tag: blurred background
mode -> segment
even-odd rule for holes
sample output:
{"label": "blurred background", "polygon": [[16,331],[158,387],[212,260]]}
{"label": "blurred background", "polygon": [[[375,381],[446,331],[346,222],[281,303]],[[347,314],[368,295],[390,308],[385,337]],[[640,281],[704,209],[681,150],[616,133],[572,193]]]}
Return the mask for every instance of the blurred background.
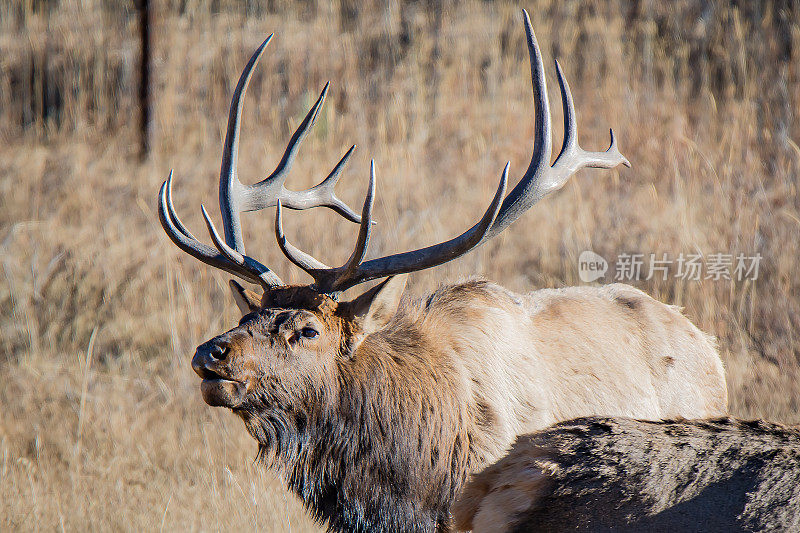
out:
{"label": "blurred background", "polygon": [[[552,58],[559,59],[574,92],[582,146],[605,150],[611,126],[632,169],[584,170],[491,243],[450,264],[412,276],[408,292],[420,298],[440,283],[480,274],[516,291],[580,284],[577,256],[590,249],[609,260],[628,252],[648,254],[761,254],[758,279],[641,279],[630,282],[656,298],[683,307],[689,318],[720,341],[734,414],[798,424],[800,396],[800,238],[800,118],[800,2],[793,0],[736,1],[548,0],[517,2],[465,0],[400,0],[374,4],[352,0],[150,0],[7,0],[0,4],[0,340],[0,530],[318,530],[274,474],[254,464],[256,446],[236,417],[203,404],[189,363],[196,344],[235,325],[239,316],[228,294],[227,276],[181,253],[165,236],[158,222],[155,195],[172,168],[176,210],[196,235],[205,236],[199,205],[204,202],[219,223],[216,182],[230,96],[246,59],[269,32],[276,33],[252,79],[245,106],[239,169],[243,182],[252,183],[273,170],[291,134],[328,79],[332,81],[328,100],[289,177],[289,188],[306,188],[322,179],[351,144],[359,146],[337,189],[340,197],[358,209],[367,186],[369,158],[376,159],[378,182],[373,256],[443,241],[470,226],[486,208],[508,159],[512,176],[521,176],[530,158],[534,124],[521,7],[528,9],[546,61],[557,148],[563,131]],[[286,213],[287,234],[292,241],[330,264],[348,257],[358,228],[326,210]],[[287,263],[274,242],[271,210],[242,216],[248,250],[289,282],[307,282],[304,274]]]}

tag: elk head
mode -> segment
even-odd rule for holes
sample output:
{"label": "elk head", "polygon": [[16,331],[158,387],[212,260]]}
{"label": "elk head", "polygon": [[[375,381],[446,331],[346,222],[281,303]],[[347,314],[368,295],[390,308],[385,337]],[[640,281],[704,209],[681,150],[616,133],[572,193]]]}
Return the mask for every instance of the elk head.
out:
{"label": "elk head", "polygon": [[[396,313],[405,282],[405,274],[443,264],[462,255],[504,230],[519,216],[546,195],[561,188],[572,174],[585,167],[611,168],[628,162],[617,149],[612,131],[610,147],[604,152],[587,152],[578,146],[576,121],[571,94],[560,67],[556,62],[565,123],[563,147],[551,166],[551,121],[542,59],[527,13],[523,11],[530,61],[535,112],[535,135],[533,156],[528,169],[511,192],[505,196],[509,165],[505,166],[495,196],[479,221],[459,236],[439,244],[383,257],[365,260],[373,224],[372,213],[376,185],[374,160],[371,165],[369,186],[360,216],[336,197],[333,188],[355,145],[349,149],[321,184],[303,191],[288,191],[283,185],[300,143],[313,124],[328,92],[327,85],[290,140],[279,165],[268,177],[252,185],[244,185],[237,178],[238,143],[244,92],[257,62],[272,35],[259,46],[246,65],[232,97],[221,166],[219,196],[225,238],[220,236],[206,210],[201,207],[214,248],[198,241],[179,220],[172,205],[172,172],[159,193],[159,216],[166,233],[177,246],[199,260],[263,287],[262,297],[231,281],[234,296],[244,316],[237,327],[199,346],[193,359],[193,368],[203,380],[201,388],[206,403],[245,412],[263,409],[295,410],[300,398],[326,398],[337,383],[337,367],[351,357],[362,339],[386,326]],[[361,225],[352,255],[344,265],[332,268],[293,246],[287,240],[282,227],[282,208],[302,210],[322,205]],[[289,260],[307,272],[315,281],[307,286],[286,286],[267,266],[245,254],[239,212],[259,210],[276,205],[275,232],[279,246]],[[388,279],[350,302],[338,302],[338,294],[350,287],[379,278]]]}

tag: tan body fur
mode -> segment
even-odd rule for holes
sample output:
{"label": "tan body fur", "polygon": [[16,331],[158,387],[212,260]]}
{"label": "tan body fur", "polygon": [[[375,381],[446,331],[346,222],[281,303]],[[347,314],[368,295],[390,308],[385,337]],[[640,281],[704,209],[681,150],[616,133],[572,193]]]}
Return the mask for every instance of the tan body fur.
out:
{"label": "tan body fur", "polygon": [[[438,340],[428,354],[418,354],[438,367],[452,369],[452,375],[442,376],[428,384],[433,388],[443,386],[442,380],[452,381],[453,392],[467,401],[489,462],[502,456],[517,435],[544,428],[556,422],[590,414],[625,416],[649,419],[719,416],[727,413],[727,394],[723,368],[711,338],[702,333],[676,309],[656,301],[635,288],[619,284],[603,287],[574,287],[555,290],[543,289],[521,297],[493,283],[473,281],[438,290],[423,307],[411,306],[404,311],[422,337]],[[366,341],[356,352],[356,356],[383,358],[388,354],[371,352],[377,347]]]}
{"label": "tan body fur", "polygon": [[462,390],[469,395],[471,406],[488,422],[495,459],[503,454],[517,435],[547,427],[556,422],[590,414],[625,416],[649,419],[719,416],[727,413],[727,392],[722,364],[711,338],[701,332],[675,308],[662,304],[633,287],[618,284],[601,287],[573,287],[562,289],[543,289],[520,297],[492,283],[470,282],[438,291],[417,322],[424,333],[442,341],[439,348],[460,376]]}

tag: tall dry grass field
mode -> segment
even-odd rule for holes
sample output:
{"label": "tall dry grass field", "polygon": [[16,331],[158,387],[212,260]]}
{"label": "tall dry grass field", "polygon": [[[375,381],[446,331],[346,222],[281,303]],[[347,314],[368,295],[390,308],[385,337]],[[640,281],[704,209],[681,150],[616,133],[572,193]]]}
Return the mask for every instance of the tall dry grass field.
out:
{"label": "tall dry grass field", "polygon": [[[735,254],[762,255],[757,280],[685,280],[675,276],[631,282],[660,300],[680,305],[699,327],[717,336],[727,368],[733,414],[800,423],[800,238],[800,119],[800,6],[793,0],[756,2],[538,1],[520,5],[504,2],[404,1],[366,7],[355,1],[154,1],[153,152],[143,164],[136,158],[136,19],[132,3],[91,0],[14,0],[0,4],[0,262],[0,529],[5,530],[317,530],[293,496],[282,490],[280,481],[254,463],[256,445],[233,415],[203,405],[189,362],[196,344],[234,325],[239,316],[227,293],[227,277],[181,253],[164,235],[156,218],[156,190],[174,167],[176,209],[197,235],[204,234],[199,205],[203,201],[216,218],[217,176],[229,96],[248,55],[270,31],[276,33],[252,81],[246,103],[240,171],[243,181],[258,180],[276,164],[289,136],[327,79],[333,81],[328,101],[291,174],[291,187],[304,188],[321,179],[352,142],[359,147],[337,190],[350,205],[359,206],[367,185],[369,158],[375,158],[379,177],[373,255],[439,242],[465,229],[486,208],[507,159],[518,177],[529,161],[533,129],[529,74],[518,7],[528,7],[547,61],[559,57],[574,91],[583,146],[604,150],[611,125],[633,169],[581,172],[562,191],[539,204],[499,238],[454,263],[412,276],[409,291],[420,296],[442,282],[480,273],[516,291],[578,284],[578,254],[590,248],[610,261],[627,252],[648,254]],[[286,224],[291,239],[315,255],[336,263],[349,254],[357,228],[329,212],[289,212]],[[271,212],[243,216],[248,249],[288,281],[306,279],[284,259],[273,240]],[[561,129],[554,69],[548,68],[558,147]]]}

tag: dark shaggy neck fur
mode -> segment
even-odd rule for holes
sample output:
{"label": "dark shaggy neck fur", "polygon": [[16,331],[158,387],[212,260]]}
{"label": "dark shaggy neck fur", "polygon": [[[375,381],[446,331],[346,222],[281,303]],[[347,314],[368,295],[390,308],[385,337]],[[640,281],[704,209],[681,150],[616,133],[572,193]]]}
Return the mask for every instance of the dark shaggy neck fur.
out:
{"label": "dark shaggy neck fur", "polygon": [[480,459],[474,441],[465,400],[456,388],[450,363],[418,325],[416,310],[400,312],[387,328],[366,338],[351,354],[341,357],[326,390],[310,391],[302,405],[277,405],[265,396],[239,411],[249,431],[259,443],[259,457],[282,472],[290,488],[297,493],[316,519],[326,521],[331,531],[432,531],[446,528],[449,523],[449,508],[470,470]]}

